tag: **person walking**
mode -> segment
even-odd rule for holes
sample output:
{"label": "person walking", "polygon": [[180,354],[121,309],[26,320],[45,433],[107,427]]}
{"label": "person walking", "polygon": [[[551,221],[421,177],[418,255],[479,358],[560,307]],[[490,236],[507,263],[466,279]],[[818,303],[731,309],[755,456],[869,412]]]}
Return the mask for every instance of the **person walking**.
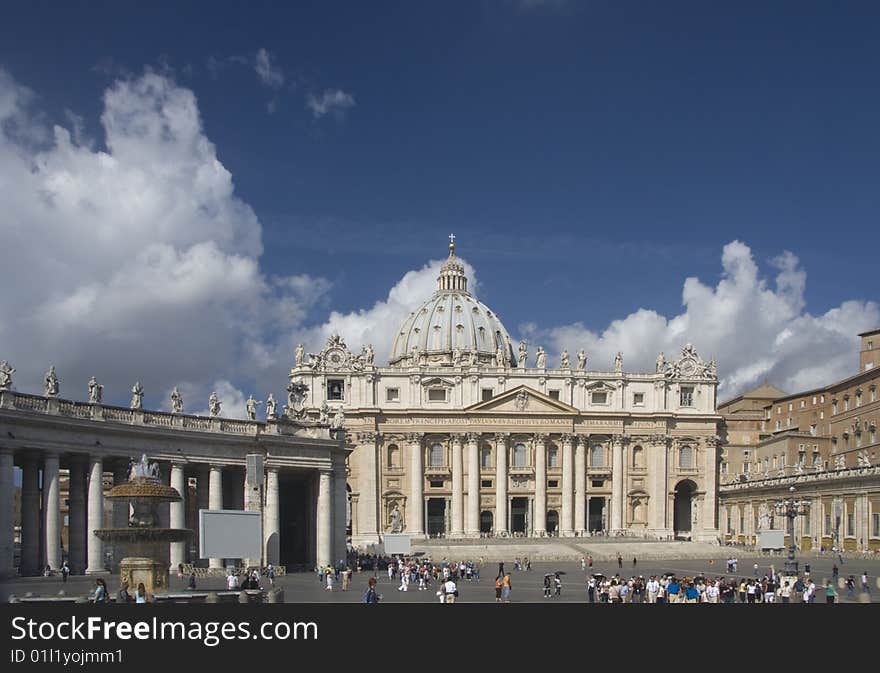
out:
{"label": "person walking", "polygon": [[847,594],[848,598],[854,598],[855,596],[854,590],[855,586],[855,581],[853,576],[849,575],[846,580]]}
{"label": "person walking", "polygon": [[458,596],[458,590],[456,584],[451,577],[446,583],[444,588],[445,590],[446,604],[454,604]]}
{"label": "person walking", "polygon": [[275,570],[274,565],[270,563],[267,568],[267,577],[271,586],[274,586],[275,580]]}
{"label": "person walking", "polygon": [[502,601],[503,577],[498,576],[495,580],[495,603],[501,603]]}
{"label": "person walking", "polygon": [[622,568],[622,557],[620,553],[618,551],[617,555],[617,559],[618,567],[621,568]]}
{"label": "person walking", "polygon": [[95,588],[93,596],[93,602],[96,604],[105,604],[108,602],[108,598],[106,584],[104,580],[100,578],[98,578],[95,583]]}
{"label": "person walking", "polygon": [[828,579],[826,586],[826,604],[831,604],[835,603],[836,596],[836,592],[832,581]]}
{"label": "person walking", "polygon": [[637,558],[634,556],[632,560],[633,569],[635,569],[637,565]]}
{"label": "person walking", "polygon": [[69,574],[70,576],[70,568],[66,559],[62,564],[61,571],[63,580],[66,584]]}
{"label": "person walking", "polygon": [[545,574],[543,581],[543,598],[551,598],[551,577],[549,574]]}
{"label": "person walking", "polygon": [[512,587],[510,575],[509,573],[506,573],[502,580],[502,600],[505,604],[510,602],[510,595]]}
{"label": "person walking", "polygon": [[126,604],[134,600],[128,590],[129,584],[127,581],[123,581],[117,594],[117,604]]}
{"label": "person walking", "polygon": [[363,597],[363,603],[366,604],[374,605],[379,603],[380,598],[376,590],[377,578],[372,576],[368,581],[368,585]]}
{"label": "person walking", "polygon": [[863,571],[861,578],[861,589],[863,593],[871,594],[870,593],[869,580],[867,572]]}
{"label": "person walking", "polygon": [[554,581],[555,583],[555,595],[561,597],[562,586],[562,582],[560,574],[556,572]]}
{"label": "person walking", "polygon": [[589,555],[588,558],[588,566],[591,570],[593,566],[593,559],[591,555]]}

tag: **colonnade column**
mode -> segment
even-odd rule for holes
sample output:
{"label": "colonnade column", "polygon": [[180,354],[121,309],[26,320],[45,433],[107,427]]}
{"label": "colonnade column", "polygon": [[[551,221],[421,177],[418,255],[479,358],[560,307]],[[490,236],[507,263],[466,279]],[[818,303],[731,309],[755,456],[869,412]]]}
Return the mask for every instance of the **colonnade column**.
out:
{"label": "colonnade column", "polygon": [[[217,465],[211,465],[209,473],[208,500],[208,510],[223,510],[222,472],[222,467]],[[209,559],[209,568],[223,568],[223,558],[213,557]]]}
{"label": "colonnade column", "polygon": [[411,478],[410,490],[411,494],[408,519],[406,526],[411,535],[422,537],[424,533],[424,482],[423,449],[421,441],[421,435],[417,433],[406,435],[410,445],[411,462],[410,466]]}
{"label": "colonnade column", "polygon": [[316,529],[317,565],[321,567],[327,566],[332,562],[331,555],[331,544],[332,538],[331,521],[332,473],[328,470],[320,470],[319,477],[317,504],[317,525]]}
{"label": "colonnade column", "polygon": [[267,467],[265,505],[263,517],[264,551],[266,563],[276,565],[280,563],[280,523],[279,478],[279,471],[277,467]]}
{"label": "colonnade column", "polygon": [[615,435],[612,441],[613,445],[612,464],[612,487],[611,510],[611,527],[612,533],[623,529],[623,525],[623,443],[624,439],[622,435]]}
{"label": "colonnade column", "polygon": [[564,537],[571,537],[574,535],[573,524],[573,480],[573,437],[569,433],[562,436],[562,500],[561,523],[560,535]]}
{"label": "colonnade column", "polygon": [[68,527],[69,565],[73,573],[80,574],[85,572],[86,560],[86,520],[85,491],[86,469],[85,461],[83,456],[73,456],[69,462],[68,503]]}
{"label": "colonnade column", "polygon": [[467,437],[468,441],[468,493],[467,508],[466,535],[470,537],[479,537],[480,529],[479,521],[480,511],[480,495],[479,491],[480,481],[479,443],[480,435],[476,433],[469,433]]}
{"label": "colonnade column", "polygon": [[451,534],[454,537],[463,535],[463,456],[462,439],[460,435],[452,435],[452,511]]}
{"label": "colonnade column", "polygon": [[495,434],[496,450],[496,503],[495,526],[495,534],[504,533],[508,532],[507,458],[507,435],[502,433]]}
{"label": "colonnade column", "polygon": [[[186,510],[186,487],[183,463],[171,463],[170,485],[181,495],[181,500],[170,503],[169,512],[169,519],[170,527],[174,529],[182,529],[186,528],[185,514]],[[186,542],[173,542],[170,546],[170,566],[172,571],[176,570],[179,564],[185,563],[186,558]]]}
{"label": "colonnade column", "polygon": [[339,455],[334,466],[333,503],[333,522],[331,526],[332,538],[332,558],[333,562],[340,560],[345,561],[347,557],[347,498],[347,479],[346,468],[343,457]]}
{"label": "colonnade column", "polygon": [[535,489],[533,525],[533,531],[536,536],[543,536],[546,531],[546,490],[547,486],[546,469],[546,442],[547,436],[544,434],[539,434],[535,436],[535,478],[536,480]]}
{"label": "colonnade column", "polygon": [[360,494],[359,503],[360,508],[357,534],[367,538],[360,541],[369,544],[378,542],[379,538],[378,518],[377,514],[380,500],[377,453],[377,435],[373,431],[358,434],[358,441],[361,445],[358,450],[360,465],[358,485]]}
{"label": "colonnade column", "polygon": [[31,454],[26,456],[22,465],[21,510],[21,575],[26,576],[39,574],[40,548],[39,544],[40,524],[39,520],[40,510],[40,497],[38,481],[38,474],[39,468],[36,456]]}
{"label": "colonnade column", "polygon": [[88,565],[86,569],[86,574],[100,574],[108,572],[104,566],[103,541],[95,535],[94,531],[103,527],[103,459],[98,456],[90,456],[89,461],[87,529],[86,533]]}
{"label": "colonnade column", "polygon": [[14,559],[14,461],[13,452],[9,449],[0,449],[0,578],[7,578],[15,576]]}
{"label": "colonnade column", "polygon": [[585,507],[586,499],[586,448],[587,438],[582,436],[578,436],[575,452],[575,506],[574,510],[575,514],[574,527],[577,535],[583,535],[586,530],[586,511]]}
{"label": "colonnade column", "polygon": [[59,472],[59,457],[57,453],[46,453],[44,460],[44,464],[42,485],[45,557],[46,564],[54,570],[60,569],[61,565],[60,497]]}

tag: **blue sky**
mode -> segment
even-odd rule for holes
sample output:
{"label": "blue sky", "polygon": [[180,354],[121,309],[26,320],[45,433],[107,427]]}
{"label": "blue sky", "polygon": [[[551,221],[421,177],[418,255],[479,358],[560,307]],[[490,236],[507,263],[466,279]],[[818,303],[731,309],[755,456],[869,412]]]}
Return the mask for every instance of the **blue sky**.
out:
{"label": "blue sky", "polygon": [[[820,3],[582,2],[513,0],[504,2],[384,3],[130,3],[7,3],[0,24],[0,66],[15,84],[29,125],[70,129],[75,145],[107,153],[104,92],[151,72],[194,96],[201,129],[234,184],[234,198],[252,210],[260,250],[223,247],[225,256],[250,255],[260,278],[297,277],[300,283],[292,299],[272,289],[270,303],[296,302],[297,318],[274,320],[258,328],[266,352],[292,351],[291,341],[322,335],[333,321],[330,313],[370,312],[408,272],[444,255],[447,233],[455,231],[460,253],[476,271],[480,298],[497,311],[515,338],[529,336],[557,350],[588,342],[604,357],[615,350],[613,325],[644,308],[670,320],[682,313],[685,278],[694,277],[715,290],[731,271],[721,262],[725,244],[742,241],[732,256],[753,261],[756,278],[778,293],[779,256],[788,251],[798,259],[789,270],[805,277],[783,315],[762,331],[745,322],[734,331],[705,338],[722,374],[740,371],[729,392],[769,376],[782,387],[812,384],[817,377],[847,375],[857,362],[852,331],[877,326],[876,251],[880,242],[878,172],[880,100],[877,3]],[[199,396],[219,377],[238,389],[269,382],[253,370],[279,368],[278,357],[264,354],[261,365],[186,375]],[[657,342],[636,335],[622,341],[642,364],[686,337],[699,346],[708,326],[690,319],[687,335],[674,330]],[[49,347],[33,352],[6,333],[8,358],[32,381],[48,366]],[[78,378],[99,367],[91,350],[73,348],[66,365]],[[246,361],[241,333],[217,337],[219,358]],[[838,361],[830,370],[805,374],[805,367],[831,348]],[[200,237],[171,245],[179,254],[212,237],[210,220]],[[787,329],[803,340],[795,355],[779,348]],[[52,133],[33,133],[33,154],[53,146]],[[724,358],[743,333],[761,341]],[[758,375],[745,375],[749,361],[773,359]],[[103,378],[139,376],[114,365]],[[153,383],[165,391],[175,381],[166,375]],[[23,146],[7,122],[8,143]],[[850,301],[846,321],[832,313]],[[8,211],[3,228],[21,227]]]}

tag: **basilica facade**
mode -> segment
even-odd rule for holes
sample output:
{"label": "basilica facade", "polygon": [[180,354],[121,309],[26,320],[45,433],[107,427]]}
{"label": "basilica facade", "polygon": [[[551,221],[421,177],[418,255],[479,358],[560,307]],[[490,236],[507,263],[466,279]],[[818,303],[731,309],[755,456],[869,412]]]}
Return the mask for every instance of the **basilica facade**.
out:
{"label": "basilica facade", "polygon": [[621,353],[610,363],[591,363],[584,350],[550,365],[542,347],[530,355],[527,343],[513,344],[499,316],[469,293],[464,268],[452,242],[434,294],[404,320],[392,342],[387,367],[374,365],[372,344],[353,354],[340,334],[332,336],[321,353],[307,354],[298,346],[290,378],[291,404],[325,418],[343,414],[349,453],[347,461],[351,542],[359,548],[380,542],[386,533],[403,532],[415,538],[434,537],[584,536],[594,534],[630,534],[647,537],[717,541],[717,482],[720,416],[716,412],[717,375],[714,361],[704,362],[689,343],[674,360],[658,355],[655,372],[625,372]]}

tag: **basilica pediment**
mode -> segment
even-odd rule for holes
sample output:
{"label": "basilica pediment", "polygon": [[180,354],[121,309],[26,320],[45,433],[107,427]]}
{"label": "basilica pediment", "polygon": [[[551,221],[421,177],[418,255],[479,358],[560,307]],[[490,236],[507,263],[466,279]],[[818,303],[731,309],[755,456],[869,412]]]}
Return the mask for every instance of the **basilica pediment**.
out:
{"label": "basilica pediment", "polygon": [[466,408],[465,412],[539,414],[557,414],[561,413],[575,415],[579,413],[574,407],[559,401],[527,386],[523,385],[499,395]]}

